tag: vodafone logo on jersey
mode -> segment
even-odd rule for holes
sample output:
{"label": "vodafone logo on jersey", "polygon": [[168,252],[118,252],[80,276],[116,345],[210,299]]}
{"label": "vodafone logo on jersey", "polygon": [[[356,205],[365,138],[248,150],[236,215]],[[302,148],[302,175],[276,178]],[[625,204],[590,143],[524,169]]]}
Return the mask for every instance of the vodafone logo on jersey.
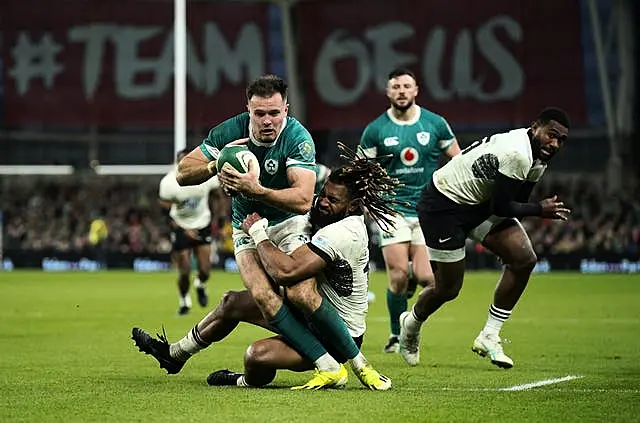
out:
{"label": "vodafone logo on jersey", "polygon": [[400,158],[402,163],[407,166],[413,166],[417,163],[419,156],[419,154],[417,150],[411,147],[407,147],[402,150],[400,154]]}

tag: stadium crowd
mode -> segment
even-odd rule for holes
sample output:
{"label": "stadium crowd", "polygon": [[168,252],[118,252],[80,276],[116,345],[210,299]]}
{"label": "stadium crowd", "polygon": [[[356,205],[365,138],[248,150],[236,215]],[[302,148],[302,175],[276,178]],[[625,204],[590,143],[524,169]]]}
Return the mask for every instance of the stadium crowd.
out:
{"label": "stadium crowd", "polygon": [[[105,247],[110,251],[141,253],[165,253],[170,251],[169,232],[157,202],[158,178],[148,177],[135,180],[102,177],[87,180],[50,178],[29,184],[4,184],[0,206],[4,214],[4,249],[82,251],[89,248],[89,229],[92,221],[101,216],[109,229]],[[526,219],[524,223],[539,256],[556,253],[574,252],[636,254],[640,251],[640,202],[631,195],[607,195],[602,182],[574,178],[567,181],[560,178],[545,178],[533,194],[533,198],[542,198],[544,194],[557,193],[574,212],[568,222],[534,219]],[[214,206],[213,230],[218,249],[223,252],[232,248],[230,226],[226,212],[228,204]],[[481,253],[483,247],[470,243],[469,248]],[[375,232],[371,231],[373,244],[375,244]]]}

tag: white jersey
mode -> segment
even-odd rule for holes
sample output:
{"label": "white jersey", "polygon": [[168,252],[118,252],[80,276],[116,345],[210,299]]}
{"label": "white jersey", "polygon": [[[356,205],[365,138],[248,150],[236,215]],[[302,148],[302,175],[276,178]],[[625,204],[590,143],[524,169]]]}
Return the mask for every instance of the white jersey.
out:
{"label": "white jersey", "polygon": [[483,203],[491,198],[496,177],[500,173],[510,178],[524,181],[527,180],[537,182],[546,168],[541,162],[534,163],[529,136],[527,132],[530,128],[522,128],[494,135],[475,142],[451,159],[448,163],[433,174],[433,182],[437,189],[447,197],[458,204],[473,205]]}
{"label": "white jersey", "polygon": [[177,225],[184,229],[202,229],[211,223],[211,214],[208,200],[210,191],[219,187],[219,183],[217,177],[212,178],[199,185],[191,186],[180,186],[176,179],[176,170],[172,170],[161,180],[159,188],[159,196],[161,200],[173,202],[170,211],[170,215]]}
{"label": "white jersey", "polygon": [[[323,273],[317,276],[318,286],[321,295],[331,302],[340,316],[345,322],[351,336],[356,337],[363,335],[366,329],[366,316],[368,309],[368,268],[369,258],[367,229],[362,216],[349,216],[337,222],[322,228],[313,235],[311,242],[313,249],[323,257],[328,263]],[[340,296],[334,287],[336,283],[347,284],[351,289],[350,295]]]}

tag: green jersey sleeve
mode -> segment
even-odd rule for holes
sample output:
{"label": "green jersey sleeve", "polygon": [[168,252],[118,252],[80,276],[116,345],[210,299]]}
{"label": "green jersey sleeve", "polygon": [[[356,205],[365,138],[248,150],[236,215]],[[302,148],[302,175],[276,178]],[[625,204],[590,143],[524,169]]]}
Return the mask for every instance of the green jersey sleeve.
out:
{"label": "green jersey sleeve", "polygon": [[211,129],[208,135],[201,144],[200,148],[204,155],[211,161],[217,159],[220,150],[227,144],[238,139],[249,137],[249,117],[248,113],[244,113],[230,118]]}
{"label": "green jersey sleeve", "polygon": [[455,140],[455,136],[448,123],[443,117],[439,117],[435,123],[436,131],[437,131],[436,135],[438,140],[438,147],[442,152],[446,151],[453,142]]}
{"label": "green jersey sleeve", "polygon": [[289,145],[288,155],[286,161],[286,167],[300,167],[311,170],[316,171],[316,161],[315,163],[316,154],[315,147],[312,136],[304,126],[291,117],[287,125],[287,142],[289,138],[293,141]]}
{"label": "green jersey sleeve", "polygon": [[364,153],[368,157],[373,158],[377,156],[377,132],[375,128],[373,122],[366,127],[361,136],[360,145]]}

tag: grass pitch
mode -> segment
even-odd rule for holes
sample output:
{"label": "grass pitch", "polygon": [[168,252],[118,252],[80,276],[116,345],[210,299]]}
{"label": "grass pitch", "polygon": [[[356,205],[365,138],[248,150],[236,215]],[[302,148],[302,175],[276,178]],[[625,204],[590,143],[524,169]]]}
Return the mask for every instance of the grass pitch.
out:
{"label": "grass pitch", "polygon": [[[152,357],[138,353],[130,338],[130,328],[137,325],[154,332],[164,324],[171,342],[180,338],[206,313],[196,305],[188,317],[176,317],[177,301],[174,273],[139,274],[116,271],[103,273],[58,273],[24,272],[0,273],[0,421],[193,422],[428,422],[640,422],[640,275],[585,275],[558,273],[534,276],[529,287],[501,334],[512,342],[505,345],[505,351],[516,361],[513,370],[501,370],[470,352],[471,343],[484,324],[497,273],[469,273],[459,298],[442,309],[424,325],[420,365],[409,369],[398,355],[380,353],[389,332],[385,301],[386,279],[384,273],[373,274],[370,284],[378,299],[371,305],[363,352],[380,371],[392,378],[394,387],[388,392],[367,392],[352,374],[346,391],[292,392],[287,387],[304,382],[311,374],[282,371],[268,389],[211,388],[204,381],[210,371],[223,368],[241,370],[244,349],[253,341],[270,333],[242,323],[231,336],[194,357],[179,375],[167,376]],[[214,273],[209,284],[211,301],[215,304],[224,291],[242,287],[238,274]],[[541,386],[534,385],[569,376],[577,378]]]}

